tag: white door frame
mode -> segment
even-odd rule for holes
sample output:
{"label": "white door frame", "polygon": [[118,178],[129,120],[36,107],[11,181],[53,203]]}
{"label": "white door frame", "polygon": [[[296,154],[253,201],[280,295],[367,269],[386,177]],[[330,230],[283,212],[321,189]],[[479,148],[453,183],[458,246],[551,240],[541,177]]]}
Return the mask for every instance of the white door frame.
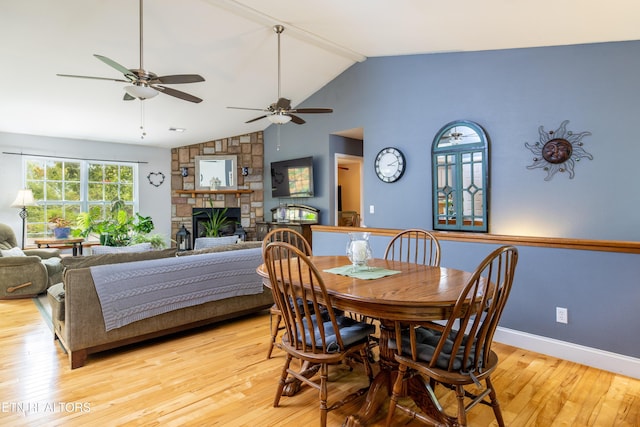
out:
{"label": "white door frame", "polygon": [[363,190],[363,175],[364,157],[340,153],[335,153],[334,158],[334,180],[335,184],[334,195],[334,225],[338,225],[338,178],[339,164],[340,160],[348,160],[352,163],[355,162],[360,164],[360,177],[359,181],[360,189],[360,207],[361,223],[363,220],[364,211]]}

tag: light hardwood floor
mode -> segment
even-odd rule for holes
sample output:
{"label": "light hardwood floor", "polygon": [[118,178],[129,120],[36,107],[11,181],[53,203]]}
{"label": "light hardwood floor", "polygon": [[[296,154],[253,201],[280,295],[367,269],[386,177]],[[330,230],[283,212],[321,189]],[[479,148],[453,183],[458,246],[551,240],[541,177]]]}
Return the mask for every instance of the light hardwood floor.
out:
{"label": "light hardwood floor", "polygon": [[[70,371],[66,356],[52,338],[52,334],[32,300],[0,301],[0,426],[92,426],[96,425],[197,426],[313,426],[318,424],[317,392],[307,388],[295,397],[283,397],[279,409],[271,406],[284,357],[276,348],[272,360],[266,360],[269,318],[265,313],[89,357],[87,365]],[[640,426],[640,381],[508,346],[497,344],[500,364],[494,377],[506,424],[513,426]],[[352,372],[341,366],[330,370],[330,400],[337,399],[366,384],[360,365]],[[490,408],[483,406],[472,409],[469,420],[471,426],[494,426],[495,422]],[[361,399],[329,413],[328,425],[339,426],[349,412],[355,412]],[[422,425],[399,414],[396,425]],[[386,408],[375,425],[383,426]]]}

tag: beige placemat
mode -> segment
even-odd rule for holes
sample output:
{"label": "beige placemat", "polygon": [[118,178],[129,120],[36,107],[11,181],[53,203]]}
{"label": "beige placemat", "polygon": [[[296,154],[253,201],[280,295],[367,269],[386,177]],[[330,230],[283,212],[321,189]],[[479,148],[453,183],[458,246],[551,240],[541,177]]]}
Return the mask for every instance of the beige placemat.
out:
{"label": "beige placemat", "polygon": [[386,269],[378,267],[360,267],[354,271],[354,267],[351,265],[347,265],[324,270],[324,272],[357,278],[367,280],[380,278],[400,273],[400,271]]}

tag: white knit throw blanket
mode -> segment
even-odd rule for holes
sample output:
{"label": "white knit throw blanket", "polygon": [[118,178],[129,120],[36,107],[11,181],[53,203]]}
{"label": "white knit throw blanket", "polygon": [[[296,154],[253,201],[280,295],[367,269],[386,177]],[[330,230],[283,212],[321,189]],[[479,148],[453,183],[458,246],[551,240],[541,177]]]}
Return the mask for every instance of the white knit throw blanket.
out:
{"label": "white knit throw blanket", "polygon": [[96,266],[90,268],[102,309],[106,331],[118,328],[133,322],[167,312],[208,302],[243,295],[260,294],[263,290],[262,280],[255,270],[262,262],[261,248],[254,248],[217,253],[187,256]]}

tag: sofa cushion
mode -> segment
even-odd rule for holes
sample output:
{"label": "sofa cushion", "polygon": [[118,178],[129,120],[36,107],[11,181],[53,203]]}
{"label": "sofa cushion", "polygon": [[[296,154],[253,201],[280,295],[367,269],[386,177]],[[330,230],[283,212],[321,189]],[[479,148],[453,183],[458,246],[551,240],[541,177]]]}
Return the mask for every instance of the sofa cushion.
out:
{"label": "sofa cushion", "polygon": [[42,259],[42,263],[46,266],[47,271],[49,286],[63,281],[63,270],[64,268],[61,261],[61,258],[55,257],[50,258]]}
{"label": "sofa cushion", "polygon": [[2,257],[11,257],[22,256],[26,256],[26,254],[18,247],[13,247],[15,248],[8,249],[4,249],[0,250],[0,253]]}
{"label": "sofa cushion", "polygon": [[235,244],[238,240],[238,236],[232,235],[233,236],[211,237],[202,237],[196,238],[194,246],[195,250],[225,245],[231,244]]}
{"label": "sofa cushion", "polygon": [[230,244],[226,244],[207,248],[189,251],[177,252],[178,257],[179,256],[197,255],[201,254],[222,252],[227,251],[247,249],[258,248],[262,246],[262,241],[249,241],[247,242],[242,242]]}
{"label": "sofa cushion", "polygon": [[92,254],[96,255],[118,253],[124,253],[141,252],[150,251],[152,248],[150,242],[146,242],[128,246],[93,246],[91,250],[92,250]]}
{"label": "sofa cushion", "polygon": [[67,257],[63,258],[62,263],[65,269],[86,268],[93,266],[126,262],[132,262],[153,259],[172,257],[176,255],[176,248],[170,248],[170,249],[146,251],[147,252],[115,253],[98,255]]}

